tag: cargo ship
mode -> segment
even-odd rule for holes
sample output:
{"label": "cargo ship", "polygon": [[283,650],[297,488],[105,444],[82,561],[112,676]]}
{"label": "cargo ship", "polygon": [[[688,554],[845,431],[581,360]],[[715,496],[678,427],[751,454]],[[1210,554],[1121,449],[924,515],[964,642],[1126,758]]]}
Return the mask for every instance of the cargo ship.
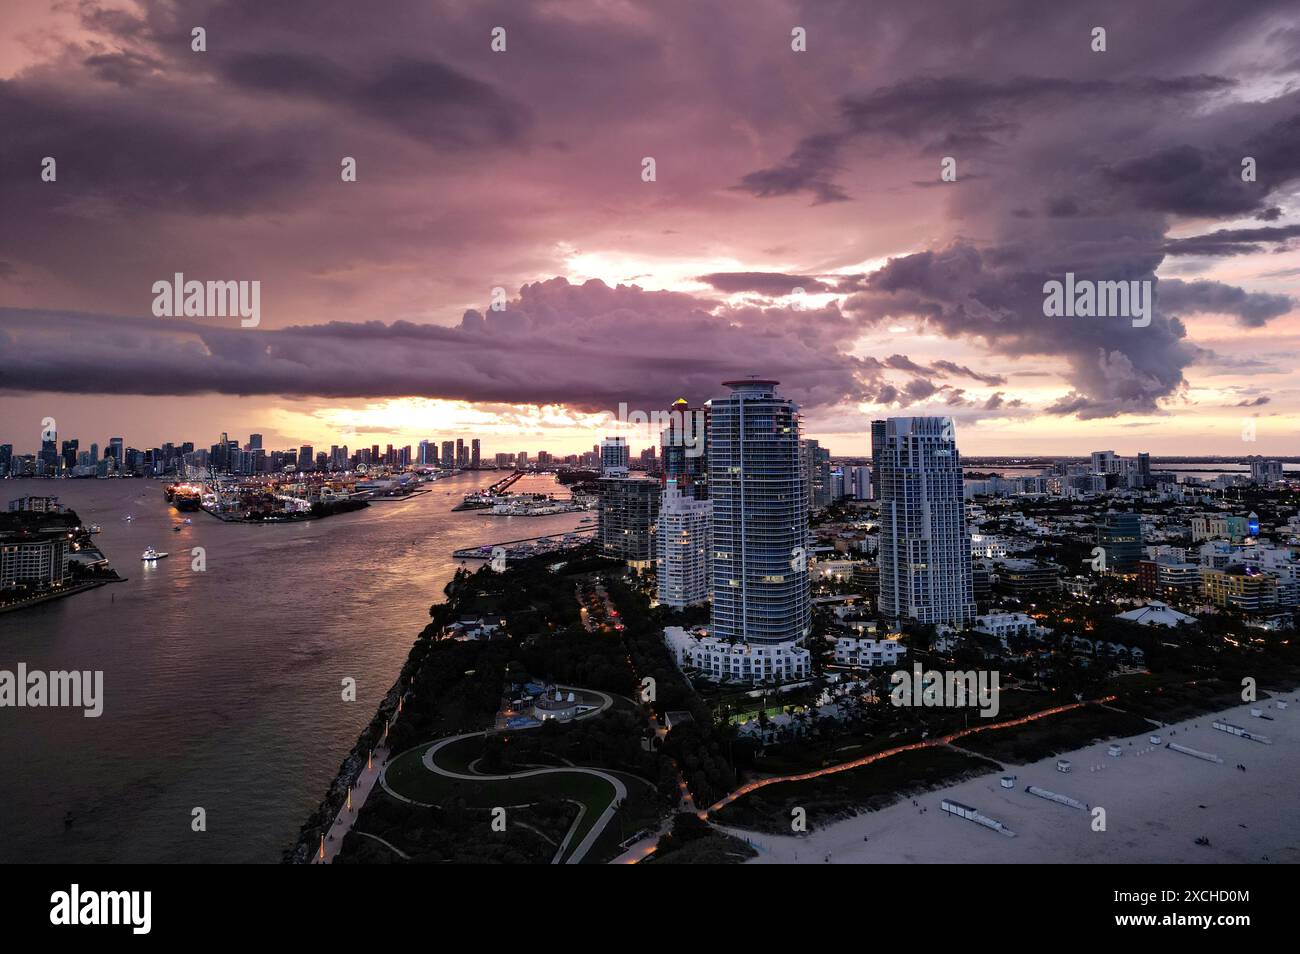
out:
{"label": "cargo ship", "polygon": [[202,488],[191,484],[175,483],[167,485],[163,490],[166,500],[179,511],[186,512],[193,512],[201,509],[201,494]]}

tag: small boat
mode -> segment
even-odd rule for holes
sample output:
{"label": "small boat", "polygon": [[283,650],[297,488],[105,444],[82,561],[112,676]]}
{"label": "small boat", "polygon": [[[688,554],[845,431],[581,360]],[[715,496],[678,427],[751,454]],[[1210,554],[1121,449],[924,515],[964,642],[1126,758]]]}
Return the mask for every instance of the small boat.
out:
{"label": "small boat", "polygon": [[192,525],[192,519],[188,517],[184,519],[183,523],[186,525]]}
{"label": "small boat", "polygon": [[142,555],[142,560],[150,563],[155,562],[159,559],[165,558],[170,554],[158,551],[152,546],[148,546]]}
{"label": "small boat", "polygon": [[89,529],[89,534],[95,534],[102,533],[102,527],[98,525],[91,525]]}
{"label": "small boat", "polygon": [[127,522],[131,522],[135,519],[133,514],[126,514],[123,519]]}
{"label": "small boat", "polygon": [[182,525],[178,524],[173,526],[173,531],[176,532],[181,532],[182,529]]}

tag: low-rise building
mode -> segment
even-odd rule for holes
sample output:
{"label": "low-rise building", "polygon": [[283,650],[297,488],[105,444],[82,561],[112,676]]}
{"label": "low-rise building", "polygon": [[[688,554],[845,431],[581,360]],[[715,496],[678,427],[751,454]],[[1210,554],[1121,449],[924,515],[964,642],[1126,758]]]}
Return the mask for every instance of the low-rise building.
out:
{"label": "low-rise building", "polygon": [[851,580],[856,569],[861,561],[828,559],[824,560],[817,560],[809,564],[809,575],[816,580],[829,580],[840,581]]}
{"label": "low-rise building", "polygon": [[1047,628],[1041,627],[1036,619],[1023,613],[995,613],[977,617],[972,628],[976,631],[997,637],[1005,644],[1009,636],[1039,637],[1050,632]]}
{"label": "low-rise building", "polygon": [[997,574],[999,583],[1012,595],[1020,599],[1058,592],[1060,585],[1062,568],[1055,564],[1031,560],[1009,560],[998,565]]}
{"label": "low-rise building", "polygon": [[907,647],[896,639],[887,638],[882,639],[841,636],[835,640],[834,660],[837,664],[852,666],[895,666],[907,652]]}
{"label": "low-rise building", "polygon": [[1172,609],[1168,604],[1158,601],[1152,601],[1145,606],[1118,614],[1115,618],[1145,626],[1157,626],[1169,628],[1174,628],[1183,624],[1193,624],[1197,622],[1196,618]]}
{"label": "low-rise building", "polygon": [[1200,592],[1200,565],[1176,561],[1165,557],[1160,557],[1154,560],[1144,560],[1139,563],[1138,572],[1139,587],[1142,593],[1151,596],[1158,596],[1169,599],[1183,599],[1195,597]]}
{"label": "low-rise building", "polygon": [[1278,578],[1255,567],[1236,564],[1222,569],[1202,568],[1202,593],[1206,599],[1218,606],[1237,608],[1245,612],[1259,612],[1276,608],[1278,604]]}
{"label": "low-rise building", "polygon": [[703,677],[716,681],[757,682],[783,682],[807,678],[811,672],[811,655],[807,649],[792,641],[770,644],[728,642],[706,634],[703,630],[688,631],[681,627],[667,627],[664,631],[664,638],[680,666],[696,668]]}
{"label": "low-rise building", "polygon": [[1249,534],[1248,518],[1231,515],[1204,515],[1191,518],[1191,529],[1194,542],[1223,539],[1238,543]]}

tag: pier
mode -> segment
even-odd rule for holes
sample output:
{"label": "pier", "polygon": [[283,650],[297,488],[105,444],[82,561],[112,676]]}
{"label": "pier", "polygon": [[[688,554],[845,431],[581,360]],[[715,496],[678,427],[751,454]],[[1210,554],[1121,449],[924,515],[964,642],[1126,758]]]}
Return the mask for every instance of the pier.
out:
{"label": "pier", "polygon": [[[517,558],[524,555],[533,555],[539,552],[554,552],[587,542],[595,531],[596,527],[585,527],[557,534],[544,535],[505,541],[474,547],[461,548],[453,551],[452,556],[457,559],[473,559],[486,560],[491,559],[493,550],[499,547],[506,549],[508,559]],[[531,547],[526,552],[522,551],[522,545],[533,544],[543,540],[549,540],[556,544],[553,549],[539,551]],[[564,539],[582,536],[580,540],[564,545]],[[512,548],[516,553],[511,553]]]}
{"label": "pier", "polygon": [[526,475],[525,471],[517,470],[488,487],[487,493],[494,494],[501,494],[521,478]]}

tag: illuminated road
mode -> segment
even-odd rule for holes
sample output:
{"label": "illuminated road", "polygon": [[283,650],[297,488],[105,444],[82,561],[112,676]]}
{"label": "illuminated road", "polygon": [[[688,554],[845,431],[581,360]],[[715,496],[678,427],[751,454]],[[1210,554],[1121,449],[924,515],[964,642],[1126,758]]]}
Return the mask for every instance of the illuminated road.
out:
{"label": "illuminated road", "polygon": [[852,761],[801,774],[766,778],[746,783],[701,813],[699,817],[706,820],[710,813],[718,811],[738,798],[764,787],[785,782],[802,781],[850,770],[908,751],[947,745],[963,737],[980,732],[1017,726],[1046,717],[1094,704],[1104,704],[1115,700],[1116,696],[1112,695],[1095,700],[1072,703],[1047,709],[1008,721],[966,728],[938,738],[908,744],[874,753]]}

